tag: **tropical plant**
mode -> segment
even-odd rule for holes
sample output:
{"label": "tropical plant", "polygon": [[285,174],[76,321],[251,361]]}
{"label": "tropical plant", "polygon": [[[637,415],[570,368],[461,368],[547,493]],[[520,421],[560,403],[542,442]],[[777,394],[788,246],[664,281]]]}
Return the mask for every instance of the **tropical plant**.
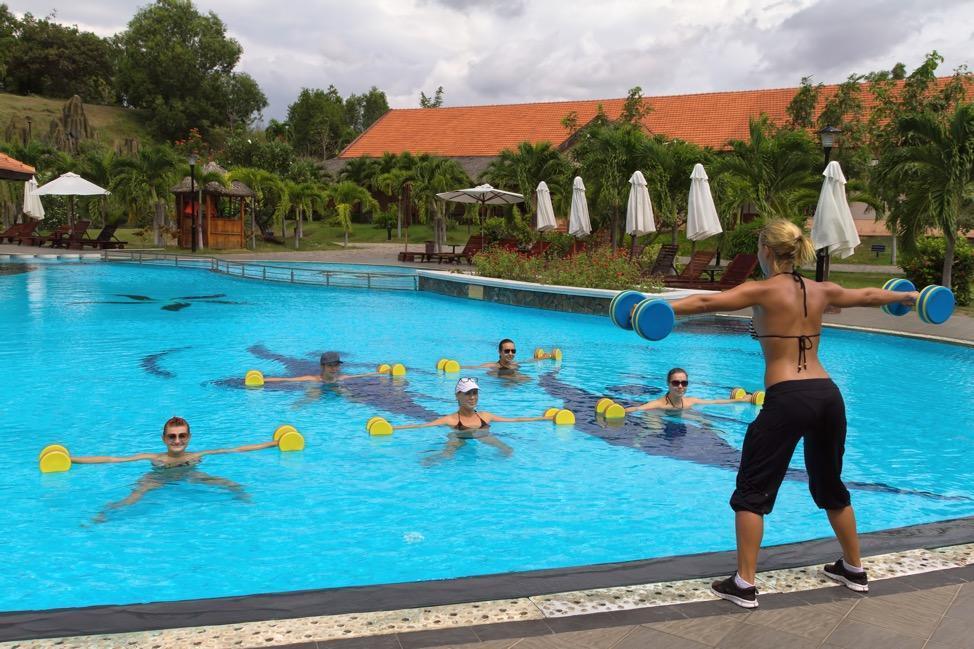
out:
{"label": "tropical plant", "polygon": [[540,182],[544,181],[548,185],[556,212],[567,213],[570,204],[572,171],[570,161],[548,142],[535,143],[521,142],[515,150],[505,149],[488,167],[484,174],[484,179],[495,187],[517,191],[524,196],[528,214],[534,214],[537,210],[535,190]]}
{"label": "tropical plant", "polygon": [[649,163],[648,167],[644,167],[649,191],[654,203],[654,212],[659,228],[667,227],[671,228],[673,243],[677,243],[679,227],[686,219],[688,197],[691,181],[690,176],[696,163],[708,164],[712,158],[712,154],[697,145],[681,140],[669,140],[658,136],[647,141]]}
{"label": "tropical plant", "polygon": [[344,246],[347,247],[349,234],[352,226],[351,217],[352,208],[357,205],[366,208],[378,210],[379,204],[366,189],[351,181],[342,181],[329,188],[328,197],[334,204],[336,211],[336,220],[339,226],[343,228],[344,238]]}
{"label": "tropical plant", "polygon": [[[907,278],[917,286],[923,286],[939,283],[942,279],[942,270],[945,260],[947,242],[944,237],[922,237],[917,240],[914,250],[902,256],[900,264]],[[974,251],[964,238],[959,238],[956,243],[951,269],[952,284],[957,304],[964,306],[971,304],[974,278]]]}
{"label": "tropical plant", "polygon": [[946,241],[942,271],[942,284],[949,288],[952,284],[952,270],[958,232],[974,226],[974,104],[962,104],[950,115],[940,118],[934,113],[926,112],[900,118],[895,125],[902,139],[901,146],[887,151],[879,161],[877,172],[880,183],[887,187],[895,187],[900,197],[891,206],[886,222],[901,240],[905,253],[915,251],[917,239],[931,229],[939,230]]}
{"label": "tropical plant", "polygon": [[139,211],[154,208],[152,223],[154,245],[158,247],[163,245],[161,230],[164,224],[172,187],[177,181],[177,161],[173,150],[166,146],[150,146],[141,148],[136,156],[118,157],[111,162],[111,182],[109,186],[112,192],[127,206],[129,221],[133,222]]}
{"label": "tropical plant", "polygon": [[752,204],[762,218],[785,218],[796,220],[807,213],[817,203],[821,154],[806,132],[798,130],[777,129],[764,117],[749,121],[749,140],[730,140],[731,151],[720,158],[712,174],[717,177],[730,176],[723,183],[736,188],[732,195],[738,204],[725,206],[737,210],[747,203]]}
{"label": "tropical plant", "polygon": [[377,189],[396,201],[396,216],[397,238],[401,238],[402,234],[403,215],[402,210],[402,198],[403,192],[412,177],[411,171],[397,166],[388,171],[377,176],[375,182]]}
{"label": "tropical plant", "polygon": [[413,171],[413,179],[410,184],[411,188],[411,198],[415,203],[421,221],[428,221],[432,212],[434,239],[438,251],[445,241],[447,209],[441,200],[437,198],[437,194],[469,185],[471,180],[455,160],[424,155],[419,157]]}
{"label": "tropical plant", "polygon": [[[285,190],[283,182],[277,175],[265,170],[251,167],[239,167],[230,170],[228,176],[229,180],[242,182],[254,192],[252,207],[251,238],[256,237],[258,214],[264,215],[269,207],[275,207]],[[270,223],[273,225],[273,216]]]}

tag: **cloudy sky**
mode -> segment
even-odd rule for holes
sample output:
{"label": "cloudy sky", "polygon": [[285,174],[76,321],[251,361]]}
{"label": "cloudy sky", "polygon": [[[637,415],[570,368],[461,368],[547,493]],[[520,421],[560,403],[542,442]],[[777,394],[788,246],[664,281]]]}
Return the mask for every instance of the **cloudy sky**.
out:
{"label": "cloudy sky", "polygon": [[[927,51],[936,49],[947,59],[940,71],[945,74],[960,64],[974,64],[974,2],[967,0],[550,0],[312,0],[303,2],[256,0],[195,0],[199,10],[215,12],[245,49],[239,67],[256,78],[271,102],[264,116],[281,118],[302,87],[336,86],[342,95],[364,92],[373,84],[386,92],[392,107],[416,107],[420,90],[429,94],[442,84],[447,105],[622,97],[631,86],[640,85],[647,96],[738,89],[795,86],[805,74],[825,83],[839,82],[851,73],[890,68],[898,60],[913,68]],[[119,0],[4,0],[13,11],[45,15],[56,9],[58,20],[105,36],[121,31],[141,3]]]}

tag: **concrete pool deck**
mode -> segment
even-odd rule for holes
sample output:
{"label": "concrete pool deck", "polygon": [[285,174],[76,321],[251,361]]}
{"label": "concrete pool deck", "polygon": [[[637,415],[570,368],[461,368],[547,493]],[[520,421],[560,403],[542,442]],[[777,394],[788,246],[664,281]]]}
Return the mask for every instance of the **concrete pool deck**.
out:
{"label": "concrete pool deck", "polygon": [[[713,598],[706,590],[709,577],[679,581],[647,581],[630,585],[529,593],[513,598],[494,598],[486,587],[483,602],[437,605],[428,602],[372,612],[293,617],[294,612],[269,610],[263,621],[224,624],[206,619],[220,607],[212,600],[195,608],[202,626],[178,625],[182,628],[71,637],[51,637],[51,633],[28,623],[45,640],[18,640],[0,643],[2,648],[51,648],[151,647],[155,649],[231,647],[272,647],[298,649],[367,647],[405,649],[436,646],[534,649],[563,647],[628,648],[780,647],[953,649],[974,648],[974,543],[948,544],[874,555],[865,559],[872,578],[871,593],[864,597],[825,581],[814,573],[819,564],[766,571],[759,575],[760,608],[749,612]],[[914,316],[891,318],[874,309],[852,309],[826,318],[829,324],[945,338],[966,343],[974,343],[974,319],[958,314],[943,326],[924,325]],[[304,261],[389,264],[399,246],[393,249],[313,252]],[[0,245],[0,254],[60,254],[52,250]],[[100,615],[94,610],[76,609],[69,612],[84,628],[84,618]],[[7,614],[0,616],[0,630],[22,624]],[[249,258],[298,260],[303,257],[283,252],[284,257],[260,255]],[[436,263],[410,266],[436,268]]]}

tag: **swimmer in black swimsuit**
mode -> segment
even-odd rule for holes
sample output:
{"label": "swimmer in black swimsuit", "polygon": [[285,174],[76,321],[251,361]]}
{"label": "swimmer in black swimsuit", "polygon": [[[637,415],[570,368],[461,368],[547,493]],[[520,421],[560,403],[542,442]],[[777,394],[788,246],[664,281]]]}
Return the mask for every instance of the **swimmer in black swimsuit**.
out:
{"label": "swimmer in black swimsuit", "polygon": [[253,451],[278,446],[276,440],[233,448],[206,450],[191,453],[186,451],[190,438],[189,422],[179,417],[173,417],[165,423],[162,438],[167,448],[166,453],[141,453],[125,457],[103,456],[82,456],[70,458],[73,464],[119,463],[145,460],[151,462],[153,469],[141,478],[131,493],[124,499],[107,505],[93,520],[97,523],[105,522],[107,512],[133,504],[142,498],[146,493],[170,483],[181,481],[211,485],[225,488],[246,502],[249,498],[241,485],[230,480],[210,475],[196,469],[203,456]]}
{"label": "swimmer in black swimsuit", "polygon": [[455,393],[458,404],[458,411],[427,423],[393,426],[394,430],[441,426],[448,426],[453,429],[442,452],[427,459],[423,464],[430,465],[440,460],[452,458],[458,449],[464,446],[467,440],[476,440],[496,448],[506,457],[513,453],[513,449],[492,435],[489,429],[490,422],[524,422],[550,420],[552,417],[505,417],[488,412],[477,412],[476,407],[479,400],[479,386],[475,378],[461,378],[456,385]]}
{"label": "swimmer in black swimsuit", "polygon": [[841,478],[846,432],[845,406],[841,393],[821,363],[818,355],[823,314],[828,307],[879,306],[896,303],[912,306],[920,294],[888,291],[874,288],[846,289],[834,283],[807,280],[797,270],[815,255],[810,239],[792,222],[781,219],[768,222],[758,238],[758,259],[767,280],[746,283],[721,293],[701,294],[674,301],[671,305],[678,316],[752,308],[754,326],[764,354],[766,395],[763,409],[748,428],[744,441],[735,489],[729,502],[735,513],[738,568],[735,575],[712,584],[713,593],[746,608],[758,606],[755,579],[757,559],[763,535],[764,516],[771,512],[798,441],[804,438],[804,454],[810,492],[816,505],[824,510],[842,548],[842,558],[823,568],[824,575],[858,592],[868,592],[868,579],[862,566],[855,516],[848,491]]}
{"label": "swimmer in black swimsuit", "polygon": [[696,405],[716,405],[735,404],[740,405],[744,401],[733,399],[704,399],[686,396],[687,388],[689,384],[687,372],[681,368],[672,368],[667,375],[668,391],[664,396],[637,406],[626,407],[626,412],[631,412],[649,410],[662,410],[680,412],[686,411]]}
{"label": "swimmer in black swimsuit", "polygon": [[[498,352],[499,356],[497,361],[468,366],[461,366],[465,369],[487,369],[489,375],[520,382],[529,381],[530,377],[519,372],[520,363],[515,360],[516,348],[514,341],[510,339],[502,339],[498,345]],[[528,362],[536,362],[550,358],[550,354],[541,359],[531,358]]]}

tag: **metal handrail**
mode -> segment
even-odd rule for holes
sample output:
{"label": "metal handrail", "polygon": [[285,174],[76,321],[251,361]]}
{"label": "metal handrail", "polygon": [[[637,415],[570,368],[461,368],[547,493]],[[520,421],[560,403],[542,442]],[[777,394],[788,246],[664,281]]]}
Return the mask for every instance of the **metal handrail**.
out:
{"label": "metal handrail", "polygon": [[418,278],[415,274],[386,272],[308,269],[230,260],[207,256],[187,256],[150,250],[104,250],[102,254],[102,261],[132,262],[156,265],[162,264],[180,267],[203,269],[237,278],[274,282],[346,288],[361,288],[395,290],[418,290]]}

